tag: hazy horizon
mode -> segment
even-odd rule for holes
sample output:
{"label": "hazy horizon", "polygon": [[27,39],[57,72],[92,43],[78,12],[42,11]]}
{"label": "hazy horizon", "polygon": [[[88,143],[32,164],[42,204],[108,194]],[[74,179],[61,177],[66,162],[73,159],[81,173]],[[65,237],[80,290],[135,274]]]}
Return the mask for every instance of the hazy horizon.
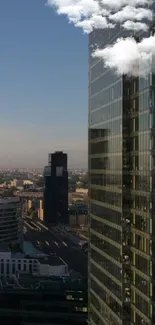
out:
{"label": "hazy horizon", "polygon": [[[19,127],[15,130],[14,128],[10,129],[8,133],[6,133],[6,129],[0,125],[0,132],[2,136],[0,139],[0,168],[42,168],[48,164],[48,154],[52,152],[58,151],[62,151],[68,153],[68,168],[76,167],[83,168],[87,167],[88,163],[87,146],[88,148],[86,136],[84,142],[82,137],[75,137],[75,133],[63,141],[60,139],[63,138],[60,131],[60,136],[55,139],[54,136],[54,130],[48,129],[46,127],[46,132],[42,132],[41,125],[38,133],[38,126],[34,127],[34,126],[27,125],[25,130]],[[3,146],[3,142],[5,136],[5,149]],[[9,148],[13,148],[12,152]],[[71,135],[74,130],[71,130]],[[9,137],[11,133],[12,137]],[[78,156],[78,162],[77,159],[77,154]],[[30,135],[33,133],[33,136]]]}

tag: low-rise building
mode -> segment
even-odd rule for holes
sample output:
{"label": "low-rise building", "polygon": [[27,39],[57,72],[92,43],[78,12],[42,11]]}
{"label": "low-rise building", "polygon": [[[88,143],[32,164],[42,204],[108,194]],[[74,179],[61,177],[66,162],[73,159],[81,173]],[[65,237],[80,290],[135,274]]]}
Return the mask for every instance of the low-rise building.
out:
{"label": "low-rise building", "polygon": [[88,193],[88,189],[81,188],[77,188],[76,191],[76,193],[85,194],[87,195]]}
{"label": "low-rise building", "polygon": [[66,263],[60,258],[57,256],[40,255],[32,256],[24,254],[17,253],[13,253],[9,251],[2,251],[4,252],[0,252],[0,276],[9,276],[17,275],[21,273],[31,274],[35,275],[44,276],[53,276],[51,275],[58,276],[68,276],[68,267]]}
{"label": "low-rise building", "polygon": [[23,185],[33,185],[34,183],[32,181],[28,180],[23,180]]}
{"label": "low-rise building", "polygon": [[19,180],[15,179],[12,181],[11,180],[10,186],[13,187],[17,188],[19,190],[23,190],[24,187],[23,180]]}
{"label": "low-rise building", "polygon": [[6,180],[4,183],[0,184],[0,188],[7,188],[8,186]]}
{"label": "low-rise building", "polygon": [[80,227],[81,226],[86,226],[88,223],[88,205],[83,203],[74,203],[69,205],[69,224],[71,227],[76,226]]}
{"label": "low-rise building", "polygon": [[23,190],[24,186],[29,185],[30,186],[31,185],[32,187],[33,183],[33,182],[29,180],[21,180],[13,179],[10,183],[10,187],[14,187],[20,190]]}
{"label": "low-rise building", "polygon": [[40,257],[38,261],[39,261],[39,274],[41,275],[45,275],[52,276],[50,275],[61,276],[68,276],[68,266],[60,257],[56,256],[51,256],[53,257]]}
{"label": "low-rise building", "polygon": [[69,225],[72,227],[84,227],[88,225],[88,215],[82,214],[69,214]]}

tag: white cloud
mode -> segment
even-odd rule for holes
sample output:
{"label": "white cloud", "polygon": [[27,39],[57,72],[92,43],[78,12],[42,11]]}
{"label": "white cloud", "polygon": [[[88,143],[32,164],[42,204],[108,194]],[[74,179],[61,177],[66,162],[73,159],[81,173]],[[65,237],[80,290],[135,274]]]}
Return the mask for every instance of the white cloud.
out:
{"label": "white cloud", "polygon": [[132,31],[147,31],[149,27],[147,24],[139,22],[127,21],[121,26],[124,28],[124,29]]}
{"label": "white cloud", "polygon": [[108,22],[106,18],[107,17],[103,17],[99,15],[91,15],[93,16],[89,19],[77,22],[76,25],[76,27],[82,27],[85,33],[89,33],[95,28],[101,29],[114,28],[115,26],[115,25]]}
{"label": "white cloud", "polygon": [[[145,32],[149,29],[149,24],[153,17],[153,13],[150,9],[150,6],[153,2],[153,0],[83,0],[48,0],[47,4],[56,8],[58,14],[65,14],[68,18],[70,22],[74,23],[76,27],[82,27],[85,33],[89,33],[96,29],[106,29],[115,27],[115,23],[120,24],[122,28],[128,30],[130,35],[132,31],[141,31]],[[119,39],[115,44],[103,49],[97,49],[93,54],[94,57],[100,57],[106,66],[112,68],[119,74],[125,73],[131,75],[144,74],[144,70],[140,72],[137,66],[143,64],[144,68],[152,69],[151,61],[151,57],[155,55],[154,50],[154,45],[150,38],[142,40],[140,44],[137,44],[135,40],[129,37],[125,39]],[[142,45],[144,49],[141,51]]]}
{"label": "white cloud", "polygon": [[47,4],[50,6],[55,6],[58,14],[66,14],[70,22],[75,22],[79,21],[82,17],[88,17],[93,14],[98,14],[100,10],[100,6],[98,2],[99,1],[93,0],[61,0],[48,0]]}
{"label": "white cloud", "polygon": [[[98,49],[94,52],[93,56],[98,57],[103,59],[105,66],[110,68],[115,69],[116,73],[121,74],[126,74],[135,76],[143,74],[146,70],[148,71],[152,69],[151,63],[151,59],[152,55],[155,55],[155,38],[154,36],[144,39],[139,43],[136,42],[135,39],[131,38],[122,39],[118,39],[116,43],[103,49]],[[139,67],[143,67],[143,71],[139,70]]]}
{"label": "white cloud", "polygon": [[147,19],[151,21],[153,17],[152,12],[150,9],[143,8],[139,8],[133,7],[128,5],[121,10],[113,14],[111,14],[109,15],[109,19],[114,21],[115,22],[121,23],[125,21],[130,20],[135,21],[133,20],[140,21],[144,19]]}
{"label": "white cloud", "polygon": [[[80,27],[84,29],[84,32],[90,33],[94,28],[112,28],[115,26],[109,20],[119,23],[123,23],[129,20],[132,21],[142,21],[143,19],[152,20],[152,11],[144,6],[152,3],[152,0],[98,0],[100,1],[92,0],[48,0],[47,4],[56,8],[58,14],[67,16],[70,22],[74,23],[76,27]],[[146,30],[146,26],[144,26],[144,30]]]}
{"label": "white cloud", "polygon": [[139,6],[148,6],[152,4],[153,2],[153,0],[101,0],[102,5],[104,5],[108,7],[108,8],[115,9],[120,9],[120,8],[128,5],[136,7]]}

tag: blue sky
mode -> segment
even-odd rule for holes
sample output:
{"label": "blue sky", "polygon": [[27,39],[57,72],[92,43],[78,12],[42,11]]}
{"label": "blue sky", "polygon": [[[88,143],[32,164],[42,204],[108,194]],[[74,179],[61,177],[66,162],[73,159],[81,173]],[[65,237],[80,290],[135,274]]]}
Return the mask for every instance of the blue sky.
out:
{"label": "blue sky", "polygon": [[66,150],[69,155],[69,167],[87,166],[87,113],[88,109],[87,98],[88,80],[87,82],[88,72],[87,36],[83,34],[82,30],[76,29],[73,25],[69,24],[65,17],[57,15],[52,8],[45,6],[46,0],[0,0],[0,112],[0,167],[41,167],[46,163],[48,156],[48,152],[58,149]]}

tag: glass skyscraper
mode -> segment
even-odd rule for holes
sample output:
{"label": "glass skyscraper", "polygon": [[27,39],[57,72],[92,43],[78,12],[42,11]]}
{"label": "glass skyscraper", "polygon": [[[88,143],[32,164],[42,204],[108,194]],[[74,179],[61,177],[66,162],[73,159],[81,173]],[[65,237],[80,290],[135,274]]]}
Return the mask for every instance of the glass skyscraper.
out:
{"label": "glass skyscraper", "polygon": [[[89,325],[147,325],[155,324],[155,218],[155,104],[154,100],[155,92],[155,78],[153,74],[148,74],[147,78],[130,78],[126,76],[119,76],[109,69],[104,67],[102,60],[91,57],[93,46],[97,45],[101,48],[116,41],[118,37],[128,36],[127,32],[122,31],[119,26],[111,30],[94,30],[89,36],[89,174],[90,220],[89,275]],[[148,32],[153,33],[153,29]]]}

